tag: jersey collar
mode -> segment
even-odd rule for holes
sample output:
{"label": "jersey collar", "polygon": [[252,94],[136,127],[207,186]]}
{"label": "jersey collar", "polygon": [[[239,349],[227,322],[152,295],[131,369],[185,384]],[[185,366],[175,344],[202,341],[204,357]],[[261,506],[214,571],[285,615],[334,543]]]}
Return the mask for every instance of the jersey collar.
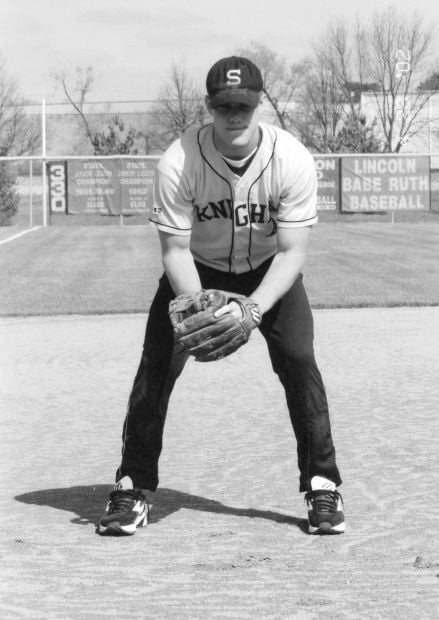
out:
{"label": "jersey collar", "polygon": [[[216,173],[223,177],[238,176],[232,172],[215,146],[213,139],[213,130],[214,128],[213,123],[205,126],[200,129],[198,139],[199,146],[202,157]],[[268,136],[267,130],[262,123],[258,123],[261,133],[261,139],[259,145],[252,161],[241,179],[248,176],[256,179],[262,171],[268,164],[273,153],[274,146]]]}

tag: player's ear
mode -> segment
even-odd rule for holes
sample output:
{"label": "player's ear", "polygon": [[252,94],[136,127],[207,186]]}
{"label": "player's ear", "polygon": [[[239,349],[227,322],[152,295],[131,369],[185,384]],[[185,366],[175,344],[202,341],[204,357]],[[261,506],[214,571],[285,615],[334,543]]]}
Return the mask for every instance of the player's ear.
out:
{"label": "player's ear", "polygon": [[209,114],[213,115],[213,109],[211,104],[210,99],[208,95],[206,95],[205,98],[205,103],[207,110],[209,113]]}

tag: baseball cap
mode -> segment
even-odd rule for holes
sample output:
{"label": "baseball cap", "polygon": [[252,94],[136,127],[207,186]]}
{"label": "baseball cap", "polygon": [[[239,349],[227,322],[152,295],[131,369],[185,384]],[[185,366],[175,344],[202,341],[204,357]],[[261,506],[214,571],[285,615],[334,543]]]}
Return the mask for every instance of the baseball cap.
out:
{"label": "baseball cap", "polygon": [[212,107],[215,108],[228,103],[242,103],[254,108],[258,105],[260,98],[260,94],[263,88],[263,81],[261,73],[258,67],[250,60],[246,58],[237,56],[231,56],[219,60],[212,66],[208,73],[206,81],[206,86]]}

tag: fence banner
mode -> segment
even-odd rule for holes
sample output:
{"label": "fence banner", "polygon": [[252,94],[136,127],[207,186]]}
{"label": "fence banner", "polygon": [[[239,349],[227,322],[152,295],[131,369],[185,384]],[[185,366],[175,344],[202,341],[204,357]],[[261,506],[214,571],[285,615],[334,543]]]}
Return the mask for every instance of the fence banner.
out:
{"label": "fence banner", "polygon": [[52,161],[47,163],[48,186],[49,190],[49,205],[51,213],[67,213],[68,211],[67,176],[67,163],[63,161],[58,162]]}
{"label": "fence banner", "polygon": [[76,214],[82,213],[91,214],[129,215],[146,213],[152,198],[152,189],[154,173],[157,161],[153,160],[122,159],[108,160],[91,159],[89,160],[72,160],[68,162],[68,182],[69,212]]}
{"label": "fence banner", "polygon": [[69,160],[68,165],[68,186],[69,212],[73,214],[106,214],[117,215],[121,213],[121,198],[120,185],[117,180],[118,176],[119,160],[103,160],[91,159],[89,160]]}
{"label": "fence banner", "polygon": [[123,206],[123,214],[128,215],[141,214],[147,212],[152,202],[152,192],[153,182],[157,161],[151,160],[124,160],[117,160],[120,166],[119,173],[119,181],[121,188],[121,202]]}
{"label": "fence banner", "polygon": [[314,157],[317,173],[317,210],[327,210],[340,211],[340,189],[339,185],[340,157]]}
{"label": "fence banner", "polygon": [[377,155],[364,155],[357,157],[342,157],[342,212],[355,212],[397,210],[430,210],[430,158],[426,156],[418,156],[400,155],[381,157]]}

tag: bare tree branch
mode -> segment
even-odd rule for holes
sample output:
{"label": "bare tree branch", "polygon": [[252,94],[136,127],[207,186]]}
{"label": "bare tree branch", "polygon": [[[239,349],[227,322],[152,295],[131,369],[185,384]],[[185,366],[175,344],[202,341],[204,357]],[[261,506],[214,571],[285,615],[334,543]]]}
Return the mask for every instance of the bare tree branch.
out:
{"label": "bare tree branch", "polygon": [[7,74],[4,61],[0,60],[0,156],[17,155],[15,156],[34,154],[41,144],[41,133],[37,122],[26,114],[24,110],[25,103],[22,97],[20,96],[16,82]]}
{"label": "bare tree branch", "polygon": [[307,59],[296,63],[288,63],[286,59],[280,56],[258,41],[251,41],[249,47],[237,49],[236,53],[252,60],[260,68],[264,84],[264,94],[274,113],[276,119],[280,127],[288,131],[293,129],[292,104],[296,93],[304,82],[308,67]]}
{"label": "bare tree branch", "polygon": [[93,148],[95,155],[106,155],[118,153],[125,154],[137,154],[136,142],[137,134],[136,130],[131,127],[125,128],[123,121],[117,113],[108,118],[102,127],[103,123],[91,123],[86,111],[86,100],[92,91],[94,82],[94,75],[93,66],[77,67],[73,78],[66,70],[54,73],[53,78],[61,87],[68,101],[79,115],[90,143]]}
{"label": "bare tree branch", "polygon": [[387,151],[398,152],[406,141],[419,133],[424,123],[419,123],[419,119],[432,94],[427,91],[421,92],[417,91],[415,85],[425,78],[429,66],[433,37],[433,28],[423,26],[423,19],[415,12],[410,19],[405,17],[394,7],[390,7],[381,13],[374,13],[368,32],[371,79],[380,86],[374,94],[380,127],[385,139]]}
{"label": "bare tree branch", "polygon": [[151,124],[144,136],[151,148],[162,151],[173,141],[182,135],[187,129],[204,125],[205,111],[203,98],[198,88],[188,74],[185,68],[173,62],[171,66],[169,79],[160,89],[157,103],[151,109]]}
{"label": "bare tree branch", "polygon": [[87,96],[91,93],[94,80],[93,67],[89,66],[85,68],[77,67],[73,85],[69,84],[72,80],[67,71],[63,70],[53,74],[54,79],[61,87],[68,101],[79,115],[81,119],[88,138],[92,145],[95,135],[91,127],[84,109]]}

